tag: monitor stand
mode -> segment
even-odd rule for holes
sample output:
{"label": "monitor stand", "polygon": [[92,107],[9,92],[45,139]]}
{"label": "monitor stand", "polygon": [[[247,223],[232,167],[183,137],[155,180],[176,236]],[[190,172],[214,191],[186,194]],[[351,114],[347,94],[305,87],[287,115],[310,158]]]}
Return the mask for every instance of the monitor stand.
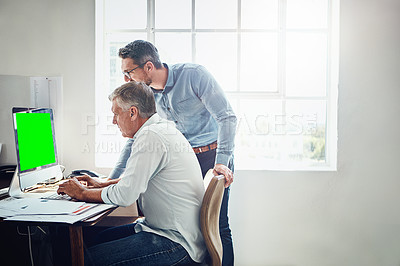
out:
{"label": "monitor stand", "polygon": [[[10,197],[21,198],[40,198],[46,196],[46,194],[51,194],[55,191],[35,193],[24,192],[21,190],[20,183],[18,168],[15,171],[9,187],[8,193]],[[56,175],[55,179],[59,182],[62,178],[62,173],[59,165],[57,165],[50,168],[56,169],[55,170]],[[49,168],[45,171],[50,171],[53,170]]]}
{"label": "monitor stand", "polygon": [[17,198],[21,197],[23,193],[20,188],[20,185],[18,173],[18,166],[17,169],[15,171],[9,187],[8,193],[10,197],[17,197]]}

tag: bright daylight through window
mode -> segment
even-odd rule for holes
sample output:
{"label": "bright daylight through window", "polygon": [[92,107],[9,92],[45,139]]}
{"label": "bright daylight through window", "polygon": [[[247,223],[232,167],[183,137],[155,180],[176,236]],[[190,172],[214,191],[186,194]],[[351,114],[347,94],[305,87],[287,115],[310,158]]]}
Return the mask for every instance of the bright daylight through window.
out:
{"label": "bright daylight through window", "polygon": [[126,140],[122,139],[119,131],[112,123],[111,105],[107,97],[115,88],[124,83],[118,49],[137,39],[152,41],[158,49],[162,62],[171,63],[194,62],[205,66],[214,76],[224,90],[238,118],[238,124],[235,145],[235,169],[292,170],[336,170],[337,120],[338,52],[338,0],[138,0],[96,0],[96,117],[84,119],[96,123],[96,165],[100,167],[113,167]]}

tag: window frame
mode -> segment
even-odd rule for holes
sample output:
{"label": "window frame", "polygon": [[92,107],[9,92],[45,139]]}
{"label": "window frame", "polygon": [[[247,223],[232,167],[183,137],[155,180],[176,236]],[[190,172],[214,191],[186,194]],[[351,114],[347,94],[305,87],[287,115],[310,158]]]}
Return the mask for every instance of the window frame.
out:
{"label": "window frame", "polygon": [[[337,171],[337,110],[338,88],[338,53],[339,37],[338,33],[339,27],[339,0],[328,0],[328,22],[327,29],[287,29],[285,24],[286,20],[286,0],[278,0],[278,25],[277,29],[242,29],[241,24],[241,6],[242,0],[237,0],[237,29],[199,29],[195,27],[196,19],[196,0],[191,0],[191,29],[157,29],[155,26],[156,0],[147,0],[147,20],[145,29],[106,29],[104,25],[105,17],[105,2],[108,0],[96,0],[95,6],[96,20],[95,84],[96,88],[96,114],[100,113],[99,105],[97,103],[107,97],[105,90],[107,79],[106,70],[107,66],[106,61],[106,38],[107,34],[132,33],[146,34],[148,41],[155,43],[157,33],[191,33],[192,62],[196,63],[196,33],[230,32],[237,34],[237,73],[236,89],[231,91],[225,90],[226,95],[231,99],[239,101],[239,99],[276,99],[282,101],[282,110],[286,110],[286,104],[287,100],[322,100],[326,102],[325,156],[325,163],[319,163],[315,165],[308,165],[292,167],[285,167],[269,168],[264,170],[276,170],[285,171],[289,170],[326,171]],[[322,96],[310,96],[300,97],[286,96],[285,85],[285,61],[286,32],[326,32],[328,47],[326,91],[326,95]],[[278,78],[277,91],[273,92],[245,91],[240,91],[240,83],[241,75],[240,71],[241,57],[241,38],[243,33],[265,33],[274,32],[278,35]]]}

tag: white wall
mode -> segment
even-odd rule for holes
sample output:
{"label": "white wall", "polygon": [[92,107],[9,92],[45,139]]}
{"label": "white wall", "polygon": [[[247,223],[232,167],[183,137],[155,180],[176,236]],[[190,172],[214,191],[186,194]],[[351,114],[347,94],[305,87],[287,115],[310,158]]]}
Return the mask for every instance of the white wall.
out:
{"label": "white wall", "polygon": [[0,143],[2,143],[2,147],[0,155],[0,165],[15,164],[16,160],[15,143],[13,128],[12,113],[12,108],[14,107],[29,106],[30,101],[29,82],[29,78],[27,77],[15,75],[0,75]]}
{"label": "white wall", "polygon": [[[342,0],[341,7],[339,115],[338,172],[299,172],[237,171],[235,181],[231,191],[230,214],[236,253],[236,265],[303,266],[363,266],[400,265],[400,156],[399,93],[400,81],[400,0]],[[0,75],[55,76],[62,75],[64,82],[64,118],[63,147],[64,163],[68,170],[75,168],[94,168],[94,153],[82,153],[85,143],[94,144],[94,129],[90,127],[88,135],[81,135],[81,114],[94,113],[94,0],[86,1],[39,0],[35,1],[0,0]],[[0,105],[4,98],[1,94]]]}
{"label": "white wall", "polygon": [[[89,128],[88,134],[82,134],[81,125],[87,114],[94,114],[94,98],[95,88],[94,71],[95,67],[94,48],[95,43],[94,0],[70,0],[66,1],[56,0],[37,0],[33,1],[15,0],[0,0],[0,75],[47,76],[63,76],[64,118],[64,132],[57,132],[58,136],[63,135],[62,147],[58,146],[58,151],[63,153],[63,164],[67,167],[66,171],[70,171],[74,168],[85,168],[94,169],[94,156],[83,152],[86,142],[94,148],[94,128]],[[0,105],[3,98],[1,96]]]}
{"label": "white wall", "polygon": [[338,172],[332,172],[238,172],[232,189],[231,208],[231,215],[238,265],[353,266],[365,266],[400,265],[400,155],[400,127],[399,123],[400,107],[400,1],[392,0],[341,0],[340,73],[338,127]]}

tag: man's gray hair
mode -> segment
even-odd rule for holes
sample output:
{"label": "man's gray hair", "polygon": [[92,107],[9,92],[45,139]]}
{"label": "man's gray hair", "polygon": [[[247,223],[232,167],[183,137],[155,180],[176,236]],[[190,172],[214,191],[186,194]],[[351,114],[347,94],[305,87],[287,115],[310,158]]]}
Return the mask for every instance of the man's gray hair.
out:
{"label": "man's gray hair", "polygon": [[115,99],[119,107],[120,107],[126,112],[131,106],[135,106],[138,110],[140,118],[148,118],[153,115],[156,111],[154,95],[150,87],[148,87],[144,82],[138,82],[132,81],[122,85],[114,90],[108,97],[111,102]]}

